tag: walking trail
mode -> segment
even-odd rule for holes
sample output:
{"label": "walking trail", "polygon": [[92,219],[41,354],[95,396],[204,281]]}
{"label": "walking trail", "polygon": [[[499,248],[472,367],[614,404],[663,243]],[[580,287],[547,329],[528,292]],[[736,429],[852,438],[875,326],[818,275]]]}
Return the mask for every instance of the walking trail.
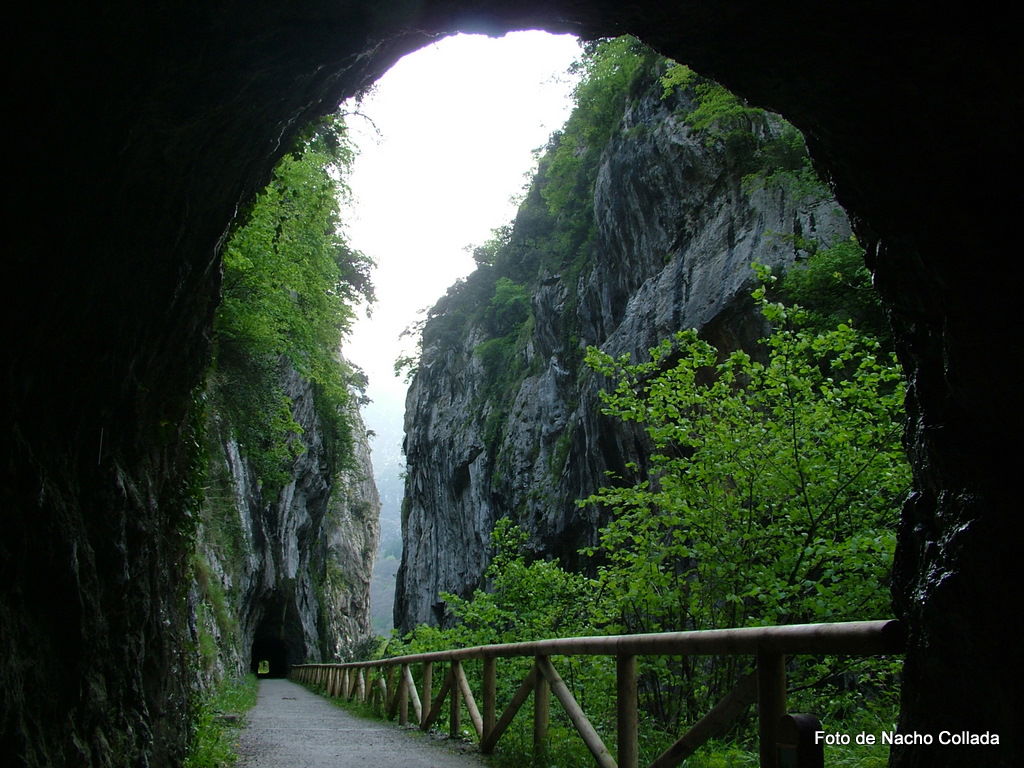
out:
{"label": "walking trail", "polygon": [[291,681],[280,679],[260,679],[257,705],[246,714],[246,725],[241,734],[239,748],[239,768],[359,768],[365,766],[376,768],[482,768],[487,765],[476,755],[460,753],[447,742],[436,740],[417,730],[400,728],[395,725],[356,717]]}

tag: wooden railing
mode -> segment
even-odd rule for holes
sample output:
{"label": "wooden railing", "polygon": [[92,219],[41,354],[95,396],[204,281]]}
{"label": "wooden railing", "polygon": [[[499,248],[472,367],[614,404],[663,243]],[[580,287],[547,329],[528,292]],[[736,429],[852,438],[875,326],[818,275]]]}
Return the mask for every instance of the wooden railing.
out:
{"label": "wooden railing", "polygon": [[[638,768],[638,739],[637,657],[644,655],[748,655],[756,658],[756,671],[746,677],[704,717],[651,764],[650,768],[676,766],[757,699],[761,768],[779,768],[779,730],[786,713],[785,656],[796,654],[878,655],[903,653],[903,632],[897,620],[779,626],[651,634],[567,638],[466,648],[344,664],[308,664],[292,667],[291,678],[321,688],[330,696],[379,703],[384,714],[404,725],[409,722],[409,704],[422,731],[430,729],[442,713],[442,704],[449,698],[449,732],[454,736],[461,733],[461,712],[463,703],[480,742],[481,753],[489,754],[532,692],[534,749],[542,748],[547,739],[550,693],[555,695],[600,768]],[[617,761],[611,754],[551,662],[551,656],[610,655],[616,658]],[[497,709],[497,659],[512,657],[534,657],[534,664],[500,715]],[[466,660],[483,660],[481,712],[462,666]],[[432,698],[435,663],[449,664],[438,693]],[[411,670],[415,664],[422,665],[419,690]]]}

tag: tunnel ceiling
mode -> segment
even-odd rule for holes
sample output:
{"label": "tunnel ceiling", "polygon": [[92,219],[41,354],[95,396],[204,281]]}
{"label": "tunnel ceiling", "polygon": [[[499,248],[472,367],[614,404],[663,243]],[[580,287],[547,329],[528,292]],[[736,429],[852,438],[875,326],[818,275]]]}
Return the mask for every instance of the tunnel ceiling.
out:
{"label": "tunnel ceiling", "polygon": [[[24,3],[9,28],[6,270],[2,480],[9,523],[0,546],[0,629],[8,657],[0,663],[4,748],[31,754],[30,764],[108,764],[114,753],[168,766],[179,759],[186,685],[180,657],[186,623],[180,585],[187,558],[187,423],[195,406],[191,394],[207,361],[209,328],[219,280],[218,244],[302,126],[374,80],[400,56],[446,33],[538,27],[593,36],[631,32],[664,53],[714,77],[753,102],[782,112],[806,133],[815,161],[833,179],[838,197],[854,217],[893,323],[910,386],[908,436],[917,490],[903,514],[897,571],[897,607],[911,625],[904,718],[924,730],[952,718],[965,727],[998,728],[1015,709],[1006,682],[1020,673],[998,660],[1003,600],[984,585],[1010,583],[1008,520],[1016,508],[1015,457],[1000,446],[1015,443],[1021,422],[1006,352],[1017,348],[1017,137],[1007,116],[1020,114],[1019,49],[1007,4],[979,3],[940,10],[931,3],[762,1],[585,0],[464,2],[449,0],[144,3]],[[956,750],[900,755],[899,764],[956,765]],[[123,714],[115,725],[104,720],[110,707]]]}

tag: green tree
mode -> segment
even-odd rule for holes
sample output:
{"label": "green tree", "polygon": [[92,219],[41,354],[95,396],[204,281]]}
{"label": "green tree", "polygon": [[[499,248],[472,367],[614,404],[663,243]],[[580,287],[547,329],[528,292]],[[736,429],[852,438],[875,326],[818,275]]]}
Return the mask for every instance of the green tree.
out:
{"label": "green tree", "polygon": [[515,282],[506,277],[499,277],[495,284],[493,297],[489,301],[486,316],[490,330],[495,336],[503,336],[516,331],[526,320],[530,313],[530,296],[525,286]]}
{"label": "green tree", "polygon": [[[608,486],[582,502],[607,507],[615,514],[593,550],[603,599],[598,617],[611,631],[632,632],[682,630],[881,618],[890,614],[888,588],[899,506],[909,487],[910,473],[901,445],[903,390],[900,371],[893,356],[883,354],[877,341],[845,324],[821,332],[807,329],[805,311],[768,301],[764,284],[754,294],[774,330],[765,341],[764,363],[742,350],[725,355],[692,332],[682,332],[651,351],[650,361],[635,363],[590,349],[586,362],[616,383],[603,397],[605,413],[642,426],[653,446],[647,478],[632,485]],[[686,704],[696,716],[733,684],[741,669],[731,660],[696,666],[685,661],[674,668],[681,689],[690,692]],[[830,677],[835,666],[809,666],[796,678],[811,687]],[[889,674],[891,667],[875,665],[870,674]]]}
{"label": "green tree", "polygon": [[528,538],[527,534],[509,519],[505,518],[496,523],[490,539],[496,551],[485,574],[488,590],[476,590],[468,600],[448,593],[442,596],[457,623],[452,632],[456,640],[465,644],[503,643],[582,634],[591,630],[590,608],[592,600],[589,578],[563,570],[556,561],[540,559],[529,560],[524,553]]}
{"label": "green tree", "polygon": [[353,157],[340,117],[326,120],[279,163],[267,188],[257,197],[244,224],[235,230],[225,249],[222,298],[215,320],[216,353],[213,380],[215,394],[263,483],[274,487],[284,481],[289,463],[302,449],[299,432],[280,378],[286,365],[314,384],[319,413],[339,457],[346,455],[349,436],[346,412],[350,387],[357,377],[341,360],[338,353],[341,336],[351,324],[357,302],[374,298],[369,278],[370,260],[349,246],[340,228],[339,200],[347,191],[342,181]]}
{"label": "green tree", "polygon": [[872,285],[872,277],[864,262],[865,250],[853,236],[824,248],[816,241],[798,238],[795,243],[802,253],[796,264],[783,274],[778,283],[779,298],[786,303],[798,304],[806,309],[809,326],[822,331],[846,322],[878,339],[885,351],[893,351],[893,342],[889,326],[877,292]]}
{"label": "green tree", "polygon": [[830,331],[806,331],[803,310],[766,301],[764,285],[754,293],[775,331],[766,339],[767,362],[761,362],[741,350],[725,356],[693,332],[683,332],[651,351],[651,361],[633,364],[592,349],[587,356],[591,368],[616,380],[614,391],[604,393],[605,413],[642,425],[654,447],[648,479],[629,487],[606,487],[584,502],[610,507],[617,517],[601,534],[602,578],[622,596],[613,618],[627,629],[690,629],[884,616],[888,611],[886,592],[878,588],[888,579],[897,511],[909,484],[909,470],[901,445],[903,387],[895,358],[883,356],[876,341],[843,323]]}

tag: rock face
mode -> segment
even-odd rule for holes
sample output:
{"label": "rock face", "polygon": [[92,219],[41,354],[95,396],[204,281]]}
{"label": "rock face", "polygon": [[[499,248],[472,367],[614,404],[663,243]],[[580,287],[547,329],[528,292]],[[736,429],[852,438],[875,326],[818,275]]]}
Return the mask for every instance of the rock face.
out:
{"label": "rock face", "polygon": [[[294,463],[289,480],[273,498],[265,499],[251,467],[224,424],[220,423],[209,478],[199,546],[210,576],[217,577],[229,615],[228,627],[213,622],[197,628],[197,644],[202,653],[201,631],[219,634],[216,638],[229,663],[255,672],[260,662],[268,662],[270,675],[285,675],[289,665],[306,661],[340,660],[349,656],[355,645],[369,637],[369,585],[379,532],[379,501],[373,478],[366,432],[355,403],[350,408],[354,453],[350,466],[341,470],[326,444],[311,385],[291,369],[284,374],[284,390],[292,402],[294,419],[301,427],[304,450]],[[203,585],[215,619],[218,599]]]}
{"label": "rock face", "polygon": [[[707,135],[693,131],[684,121],[693,104],[687,92],[664,101],[653,69],[642,77],[647,89],[629,104],[616,133],[603,151],[593,195],[585,204],[592,212],[596,238],[584,247],[582,270],[540,268],[530,282],[532,326],[523,346],[525,375],[498,394],[490,389],[495,373],[481,362],[480,348],[490,336],[486,310],[491,295],[473,291],[476,275],[451,291],[424,329],[424,351],[408,394],[406,418],[407,472],[402,563],[395,606],[395,625],[407,631],[418,624],[444,621],[440,591],[467,596],[479,586],[490,555],[489,534],[497,518],[512,517],[530,533],[530,548],[572,563],[581,547],[594,544],[602,520],[575,503],[607,483],[606,471],[624,474],[628,463],[646,460],[639,432],[600,415],[599,381],[579,363],[582,348],[592,344],[615,356],[629,353],[636,360],[677,329],[696,328],[722,347],[752,346],[765,330],[749,296],[755,284],[751,262],[782,268],[794,259],[793,234],[831,244],[850,235],[849,223],[834,200],[802,202],[782,188],[743,190],[742,173],[721,143],[709,144]],[[550,249],[558,230],[534,237],[539,177],[513,228],[510,248],[526,248],[516,256],[524,262]],[[453,311],[472,317],[458,334],[435,332],[434,325],[450,324]],[[778,134],[782,121],[771,118],[752,127],[757,133]]]}
{"label": "rock face", "polygon": [[[1019,343],[1021,263],[1011,252],[1019,231],[1019,136],[1005,116],[1022,112],[1017,28],[1010,3],[955,6],[861,2],[828,5],[801,0],[666,3],[659,0],[427,0],[417,3],[316,0],[150,4],[113,0],[99,13],[89,4],[45,0],[23,5],[8,52],[8,229],[5,250],[0,466],[4,528],[0,544],[0,756],[28,766],[178,766],[188,731],[187,674],[188,608],[184,577],[189,567],[186,483],[192,459],[191,397],[208,362],[211,313],[218,289],[218,248],[236,212],[248,202],[307,122],[367,85],[402,55],[454,30],[492,33],[534,27],[595,37],[629,33],[798,125],[854,222],[890,317],[910,388],[908,434],[917,488],[901,522],[895,607],[910,629],[901,729],[995,731],[1006,737],[979,760],[990,767],[1022,762],[1016,732],[1022,674],[1020,658],[1006,651],[1006,617],[1019,609],[1002,587],[1017,581],[1018,456],[1011,450],[1022,431],[1018,380],[1006,360]],[[896,749],[897,766],[978,766],[977,748],[934,745]]]}

